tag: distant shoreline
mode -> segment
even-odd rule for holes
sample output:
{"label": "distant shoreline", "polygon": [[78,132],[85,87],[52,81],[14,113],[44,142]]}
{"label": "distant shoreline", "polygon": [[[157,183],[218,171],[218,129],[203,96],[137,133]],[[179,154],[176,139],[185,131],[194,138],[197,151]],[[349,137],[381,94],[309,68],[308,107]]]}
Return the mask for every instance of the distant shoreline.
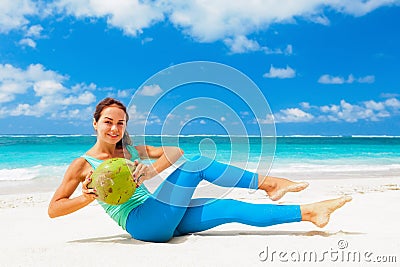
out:
{"label": "distant shoreline", "polygon": [[[266,138],[270,137],[283,138],[400,138],[400,136],[392,135],[279,135],[275,136],[262,136]],[[95,134],[0,134],[0,138],[3,137],[38,137],[42,138],[51,137],[95,137]],[[148,134],[150,135],[132,135],[130,136],[144,137],[142,136],[153,137],[242,137],[259,138],[259,135],[234,135],[202,134],[195,135],[191,134],[185,135],[154,135]]]}

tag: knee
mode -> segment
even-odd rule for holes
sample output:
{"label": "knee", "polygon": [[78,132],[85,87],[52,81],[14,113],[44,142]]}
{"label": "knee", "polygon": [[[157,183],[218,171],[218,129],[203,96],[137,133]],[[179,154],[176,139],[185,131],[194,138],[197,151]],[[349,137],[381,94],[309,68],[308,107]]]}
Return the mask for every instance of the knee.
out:
{"label": "knee", "polygon": [[204,156],[199,155],[195,155],[197,156],[192,157],[182,165],[183,168],[181,169],[188,171],[201,171],[207,168],[213,161],[212,159]]}

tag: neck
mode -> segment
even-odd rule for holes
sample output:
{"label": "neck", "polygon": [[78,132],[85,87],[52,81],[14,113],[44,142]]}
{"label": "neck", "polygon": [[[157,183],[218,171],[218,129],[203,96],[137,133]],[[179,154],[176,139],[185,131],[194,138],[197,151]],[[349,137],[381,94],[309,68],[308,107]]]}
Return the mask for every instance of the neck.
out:
{"label": "neck", "polygon": [[95,154],[106,154],[110,157],[113,157],[114,154],[116,149],[116,145],[115,144],[111,144],[97,140],[96,144],[93,146],[93,150],[97,153]]}

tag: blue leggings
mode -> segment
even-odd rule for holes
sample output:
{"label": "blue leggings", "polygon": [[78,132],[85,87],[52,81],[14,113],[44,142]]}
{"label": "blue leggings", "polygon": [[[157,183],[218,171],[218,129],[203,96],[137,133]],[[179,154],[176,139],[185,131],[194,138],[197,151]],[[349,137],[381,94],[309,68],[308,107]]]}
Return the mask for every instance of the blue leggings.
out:
{"label": "blue leggings", "polygon": [[257,189],[258,183],[258,175],[233,166],[220,163],[204,157],[198,157],[186,162],[174,171],[145,202],[132,210],[129,215],[126,224],[126,230],[134,239],[153,242],[166,242],[173,237],[206,230],[226,223],[235,222],[262,227],[278,224],[301,221],[300,205],[253,204],[230,199],[191,199],[198,184],[203,180],[220,186]]}

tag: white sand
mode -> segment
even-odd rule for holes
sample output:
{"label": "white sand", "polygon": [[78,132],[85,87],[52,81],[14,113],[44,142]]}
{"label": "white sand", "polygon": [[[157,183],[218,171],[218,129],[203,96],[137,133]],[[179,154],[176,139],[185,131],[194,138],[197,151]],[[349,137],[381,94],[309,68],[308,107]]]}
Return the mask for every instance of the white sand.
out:
{"label": "white sand", "polygon": [[[207,231],[173,239],[167,243],[150,243],[134,240],[114,223],[103,211],[100,206],[94,203],[76,213],[51,220],[47,215],[47,205],[52,193],[0,195],[0,266],[273,266],[279,265],[284,266],[310,266],[309,260],[295,261],[298,254],[317,255],[320,266],[365,266],[367,260],[375,261],[377,256],[393,256],[397,258],[381,258],[398,263],[385,263],[384,266],[399,266],[400,258],[400,178],[381,178],[379,179],[343,179],[310,181],[310,187],[303,192],[287,194],[279,204],[308,203],[347,194],[353,196],[353,201],[334,213],[329,224],[325,228],[320,229],[306,222],[279,225],[266,228],[259,228],[236,224],[227,224]],[[250,195],[247,191],[235,189],[228,197],[259,203],[273,203],[260,192]],[[361,255],[360,262],[354,263],[352,255],[349,263],[345,256],[343,264],[343,253]],[[368,266],[383,266],[376,263],[368,263]],[[339,246],[347,246],[346,248],[340,250]],[[267,260],[265,251],[269,248]]]}

